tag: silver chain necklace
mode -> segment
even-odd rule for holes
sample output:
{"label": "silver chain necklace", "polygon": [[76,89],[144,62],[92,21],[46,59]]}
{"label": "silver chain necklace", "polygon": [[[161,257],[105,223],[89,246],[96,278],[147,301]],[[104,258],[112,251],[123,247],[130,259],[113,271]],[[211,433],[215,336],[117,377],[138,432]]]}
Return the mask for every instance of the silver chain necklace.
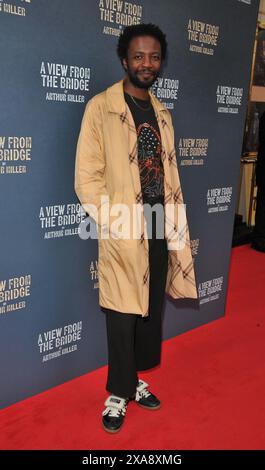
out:
{"label": "silver chain necklace", "polygon": [[150,106],[147,108],[143,107],[139,104],[136,101],[133,96],[129,94],[129,95],[134,103],[137,107],[144,111],[148,111],[151,110],[152,105],[150,100]]}

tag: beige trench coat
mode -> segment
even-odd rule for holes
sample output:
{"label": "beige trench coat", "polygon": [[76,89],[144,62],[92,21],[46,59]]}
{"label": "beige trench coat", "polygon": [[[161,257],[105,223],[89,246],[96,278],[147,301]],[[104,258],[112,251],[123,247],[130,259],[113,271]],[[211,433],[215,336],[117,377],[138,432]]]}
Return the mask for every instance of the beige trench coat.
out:
{"label": "beige trench coat", "polygon": [[[88,101],[83,117],[76,152],[75,181],[75,191],[86,212],[98,223],[98,265],[99,287],[99,304],[104,307],[126,313],[135,313],[144,317],[148,316],[149,296],[149,269],[148,242],[145,217],[142,210],[139,228],[140,236],[127,238],[113,237],[106,238],[102,235],[114,220],[110,212],[109,225],[104,223],[100,211],[103,207],[101,196],[109,196],[109,210],[116,203],[126,204],[130,210],[129,217],[133,227],[132,208],[135,204],[143,208],[137,149],[137,133],[132,115],[123,95],[123,79]],[[169,252],[166,291],[172,298],[198,298],[190,244],[189,231],[186,218],[183,225],[183,212],[181,227],[178,222],[178,204],[184,203],[180,184],[174,145],[174,132],[170,113],[158,99],[149,91],[161,134],[162,148],[161,156],[164,168],[164,183],[165,205],[170,204],[171,210],[165,217],[165,235]],[[176,233],[183,246],[179,250],[175,244]],[[94,210],[92,204],[98,211]]]}

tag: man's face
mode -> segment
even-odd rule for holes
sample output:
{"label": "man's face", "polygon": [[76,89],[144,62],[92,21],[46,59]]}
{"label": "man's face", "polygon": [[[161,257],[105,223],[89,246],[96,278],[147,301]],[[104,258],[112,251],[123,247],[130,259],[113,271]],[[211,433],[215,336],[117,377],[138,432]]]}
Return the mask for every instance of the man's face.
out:
{"label": "man's face", "polygon": [[154,83],[159,73],[161,66],[161,47],[160,43],[156,38],[149,36],[137,36],[131,40],[129,46],[127,54],[127,58],[123,60],[123,65],[132,84],[137,87],[147,89]]}

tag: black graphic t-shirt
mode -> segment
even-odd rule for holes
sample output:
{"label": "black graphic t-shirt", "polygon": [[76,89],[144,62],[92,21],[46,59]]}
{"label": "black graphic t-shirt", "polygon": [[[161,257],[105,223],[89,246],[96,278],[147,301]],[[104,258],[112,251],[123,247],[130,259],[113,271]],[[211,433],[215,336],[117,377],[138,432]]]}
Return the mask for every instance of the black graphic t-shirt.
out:
{"label": "black graphic t-shirt", "polygon": [[[137,132],[138,150],[138,160],[143,200],[144,203],[153,204],[157,202],[164,203],[164,175],[163,164],[161,160],[161,137],[155,113],[150,101],[137,99],[133,96],[133,100],[130,95],[124,92],[125,99],[133,116]],[[138,106],[133,102],[136,101]]]}

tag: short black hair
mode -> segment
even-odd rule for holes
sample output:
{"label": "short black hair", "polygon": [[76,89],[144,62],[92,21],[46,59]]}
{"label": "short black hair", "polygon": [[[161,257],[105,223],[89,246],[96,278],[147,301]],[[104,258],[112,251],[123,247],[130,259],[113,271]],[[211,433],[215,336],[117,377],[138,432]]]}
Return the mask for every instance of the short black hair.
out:
{"label": "short black hair", "polygon": [[130,42],[134,37],[143,36],[152,36],[160,42],[161,48],[161,57],[162,61],[165,60],[167,52],[167,45],[166,36],[159,27],[151,23],[146,24],[142,24],[132,25],[126,27],[120,35],[117,46],[117,53],[119,58],[122,64],[123,59],[127,58],[127,54]]}

